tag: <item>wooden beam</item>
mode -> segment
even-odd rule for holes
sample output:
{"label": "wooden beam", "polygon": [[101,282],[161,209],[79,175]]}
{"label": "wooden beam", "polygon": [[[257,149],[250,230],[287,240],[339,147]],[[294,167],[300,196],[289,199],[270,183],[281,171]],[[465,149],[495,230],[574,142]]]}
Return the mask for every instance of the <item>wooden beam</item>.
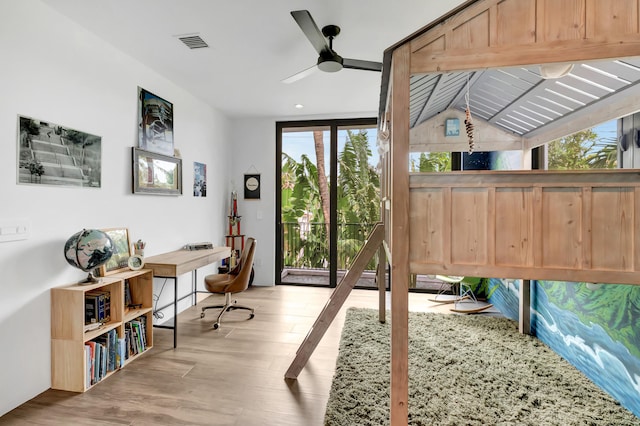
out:
{"label": "wooden beam", "polygon": [[604,40],[574,40],[543,42],[523,46],[492,47],[473,49],[462,49],[455,51],[432,52],[428,51],[418,51],[413,54],[411,60],[411,73],[416,74],[449,72],[480,69],[550,63],[579,62],[602,59],[640,56],[640,40],[637,35],[630,35],[626,38],[620,37],[614,41]]}
{"label": "wooden beam", "polygon": [[408,304],[409,270],[409,179],[408,163],[409,155],[409,116],[407,108],[409,104],[410,69],[410,47],[406,45],[397,49],[393,54],[392,62],[391,125],[392,132],[390,153],[391,157],[391,225],[390,229],[391,271],[391,316],[392,320],[391,343],[391,394],[390,417],[392,426],[406,425],[408,420]]}

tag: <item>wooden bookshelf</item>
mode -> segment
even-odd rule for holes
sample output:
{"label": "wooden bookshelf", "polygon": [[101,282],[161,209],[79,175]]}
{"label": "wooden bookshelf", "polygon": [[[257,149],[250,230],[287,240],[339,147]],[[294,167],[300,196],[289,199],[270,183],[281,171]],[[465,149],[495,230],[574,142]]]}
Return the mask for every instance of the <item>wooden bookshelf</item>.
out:
{"label": "wooden bookshelf", "polygon": [[[100,283],[86,285],[74,284],[51,289],[51,387],[55,389],[79,392],[83,392],[97,384],[88,380],[85,347],[86,343],[101,338],[115,328],[118,338],[125,337],[125,324],[140,317],[146,317],[146,345],[143,354],[153,347],[152,307],[153,297],[153,272],[149,268],[136,271],[128,271],[103,277]],[[96,290],[110,293],[110,318],[96,330],[85,331],[85,293]],[[132,307],[125,305],[125,281],[130,289]],[[125,365],[142,354],[140,353],[127,359],[121,364]],[[118,370],[121,366],[116,366],[113,370],[104,375],[103,380]]]}

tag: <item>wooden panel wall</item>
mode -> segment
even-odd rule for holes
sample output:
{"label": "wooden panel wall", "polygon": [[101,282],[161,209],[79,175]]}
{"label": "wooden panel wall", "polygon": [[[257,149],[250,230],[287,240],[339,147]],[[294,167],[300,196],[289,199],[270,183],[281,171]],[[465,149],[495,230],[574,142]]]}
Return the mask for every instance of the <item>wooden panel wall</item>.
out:
{"label": "wooden panel wall", "polygon": [[486,0],[474,3],[453,17],[410,41],[411,51],[411,71],[413,74],[546,63],[578,61],[640,55],[639,0]]}
{"label": "wooden panel wall", "polygon": [[640,263],[634,253],[640,221],[640,174],[637,170],[604,170],[596,172],[545,172],[541,175],[540,171],[423,173],[411,175],[410,212],[410,260],[412,273],[461,275],[508,278],[571,280],[594,282],[640,284]]}

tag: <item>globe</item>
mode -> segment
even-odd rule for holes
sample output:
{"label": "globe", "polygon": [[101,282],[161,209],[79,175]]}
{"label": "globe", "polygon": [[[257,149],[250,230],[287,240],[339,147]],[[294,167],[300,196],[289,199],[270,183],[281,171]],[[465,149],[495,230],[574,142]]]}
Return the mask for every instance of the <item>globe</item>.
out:
{"label": "globe", "polygon": [[85,229],[72,235],[66,242],[64,248],[64,254],[65,258],[70,265],[89,273],[87,278],[80,283],[91,283],[100,281],[92,274],[94,270],[107,262],[114,252],[114,244],[111,238],[105,232],[94,229]]}

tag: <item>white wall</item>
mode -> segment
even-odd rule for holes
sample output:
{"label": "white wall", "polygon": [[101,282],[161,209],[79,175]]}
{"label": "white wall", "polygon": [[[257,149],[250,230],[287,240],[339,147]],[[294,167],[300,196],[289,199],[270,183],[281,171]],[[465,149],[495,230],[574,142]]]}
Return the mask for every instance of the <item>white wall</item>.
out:
{"label": "white wall", "polygon": [[[243,233],[257,239],[256,253],[254,259],[254,268],[255,272],[254,285],[274,285],[275,263],[275,166],[276,119],[245,119],[233,121],[232,126],[234,156],[233,169],[229,179],[229,184],[238,191],[238,211],[242,217],[241,224]],[[253,199],[245,200],[243,188],[245,173],[252,174],[261,173],[261,198],[257,200]]]}
{"label": "white wall", "polygon": [[[146,256],[180,248],[186,242],[207,241],[222,245],[226,219],[226,202],[229,191],[231,123],[221,114],[130,57],[123,54],[36,0],[4,1],[0,2],[0,51],[3,57],[0,72],[0,145],[3,153],[0,157],[0,220],[11,218],[28,218],[31,222],[31,237],[26,241],[0,242],[0,394],[0,416],[50,387],[50,288],[76,282],[87,274],[68,265],[63,256],[63,244],[69,236],[83,228],[129,227],[132,239],[147,240]],[[18,115],[33,117],[97,135],[102,136],[102,187],[98,189],[16,184],[16,140]],[[174,119],[175,145],[181,152],[183,163],[184,196],[168,197],[131,194],[131,147],[136,145],[136,114],[138,85],[172,102],[175,108]],[[206,198],[192,197],[193,161],[208,164],[208,192]],[[216,267],[211,266],[201,272],[200,278]],[[264,170],[262,162],[255,159],[256,167]],[[264,194],[272,192],[272,188],[263,185]],[[186,277],[180,281],[189,286],[190,280]]]}

